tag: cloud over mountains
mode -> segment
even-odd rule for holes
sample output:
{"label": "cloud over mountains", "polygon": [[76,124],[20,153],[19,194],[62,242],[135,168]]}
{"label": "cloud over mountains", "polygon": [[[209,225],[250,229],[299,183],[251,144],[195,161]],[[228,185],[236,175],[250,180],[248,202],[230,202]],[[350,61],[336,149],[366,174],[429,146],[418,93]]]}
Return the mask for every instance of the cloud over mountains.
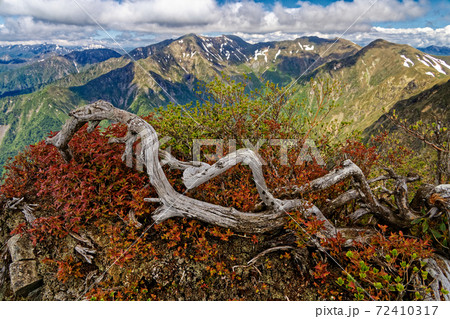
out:
{"label": "cloud over mountains", "polygon": [[[105,37],[102,27],[119,40],[124,39],[139,41],[158,40],[158,36],[179,35],[192,32],[205,34],[220,33],[238,33],[247,39],[260,35],[270,36],[276,34],[288,37],[314,33],[329,37],[346,33],[344,37],[354,40],[376,37],[399,37],[400,33],[396,33],[386,28],[374,27],[375,23],[405,21],[423,16],[431,4],[426,0],[355,0],[351,2],[342,1],[330,2],[327,6],[300,1],[293,7],[288,7],[279,2],[264,3],[251,0],[242,1],[186,0],[53,0],[0,0],[0,15],[4,20],[0,24],[0,41],[74,41],[99,40]],[[405,28],[404,35],[426,34],[432,44],[450,45],[448,28],[434,29],[423,31]]]}

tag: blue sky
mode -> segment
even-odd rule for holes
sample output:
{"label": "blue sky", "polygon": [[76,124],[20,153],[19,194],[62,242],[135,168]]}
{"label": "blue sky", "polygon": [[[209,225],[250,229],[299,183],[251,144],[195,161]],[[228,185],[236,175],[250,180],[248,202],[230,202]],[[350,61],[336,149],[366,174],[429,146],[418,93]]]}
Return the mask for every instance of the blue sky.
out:
{"label": "blue sky", "polygon": [[[415,19],[409,19],[405,21],[398,21],[379,23],[376,25],[387,27],[399,27],[404,28],[408,27],[412,28],[419,27],[430,27],[441,28],[450,24],[450,5],[449,0],[429,0],[427,4],[428,8],[426,14]],[[298,6],[298,0],[281,0],[280,3],[289,8],[294,8]],[[326,6],[337,1],[329,0],[315,0],[310,2],[324,6]],[[254,2],[262,3],[269,8],[274,5],[275,1],[258,0]],[[352,0],[345,0],[345,2],[352,2]],[[217,1],[220,3],[224,3],[227,1]]]}
{"label": "blue sky", "polygon": [[399,43],[406,43],[417,47],[432,45],[450,46],[450,0],[327,0],[309,1],[281,0],[275,1],[247,0],[50,0],[0,0],[0,44],[13,43],[56,43],[64,45],[76,45],[99,44],[114,47],[117,43],[128,48],[146,45],[168,38],[177,37],[187,33],[194,33],[206,35],[235,34],[250,42],[290,39],[306,35],[314,35],[327,38],[342,37],[363,45],[380,38]]}

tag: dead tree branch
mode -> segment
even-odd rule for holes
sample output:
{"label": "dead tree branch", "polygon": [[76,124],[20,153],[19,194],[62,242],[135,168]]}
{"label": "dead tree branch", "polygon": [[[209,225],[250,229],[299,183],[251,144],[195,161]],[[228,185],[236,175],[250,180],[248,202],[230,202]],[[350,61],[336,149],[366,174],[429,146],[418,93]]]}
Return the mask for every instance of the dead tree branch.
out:
{"label": "dead tree branch", "polygon": [[[261,161],[253,151],[248,149],[240,149],[220,159],[213,165],[195,162],[183,162],[176,159],[167,152],[159,150],[159,143],[157,133],[151,125],[136,115],[114,107],[109,102],[99,101],[71,111],[69,119],[58,134],[46,141],[56,147],[66,161],[70,161],[74,156],[68,144],[76,132],[88,122],[90,132],[104,119],[125,124],[128,129],[124,138],[110,138],[110,143],[125,143],[125,150],[122,158],[130,168],[133,163],[133,144],[140,136],[141,140],[141,149],[137,159],[145,166],[150,182],[159,197],[145,200],[161,205],[151,214],[156,224],[173,217],[185,217],[200,220],[207,223],[245,233],[262,233],[279,229],[287,223],[286,213],[293,210],[299,210],[306,217],[313,216],[317,219],[323,221],[323,229],[317,237],[328,238],[335,237],[339,231],[347,241],[350,246],[353,240],[363,241],[372,235],[367,229],[338,229],[326,217],[319,208],[302,199],[282,200],[274,197],[267,187],[263,174]],[[352,179],[354,188],[331,201],[327,211],[337,208],[352,200],[359,200],[362,205],[355,218],[369,213],[382,221],[400,228],[410,228],[412,220],[419,217],[408,201],[406,184],[415,180],[419,177],[402,177],[387,169],[388,175],[379,177],[372,180],[367,180],[361,169],[350,160],[345,160],[340,168],[312,181],[306,185],[298,186],[290,192],[290,196],[299,195],[308,191],[321,191],[347,179]],[[245,163],[251,168],[257,190],[264,205],[262,212],[245,213],[230,207],[225,207],[198,200],[179,193],[171,186],[161,166],[168,164],[172,169],[183,170],[183,181],[188,189],[194,188],[221,174],[239,163]],[[376,197],[368,184],[387,179],[395,180],[394,196],[397,209],[390,205],[386,206]],[[450,185],[441,185],[429,193],[439,193],[444,200],[430,202],[430,197],[424,200],[429,204],[434,205],[439,209],[448,211],[447,194],[450,198]],[[77,251],[90,263],[94,251],[79,247]],[[413,203],[421,203],[420,199],[414,198]],[[291,246],[282,246],[283,249],[291,249]],[[436,269],[436,276],[440,276]],[[134,220],[132,215],[129,220]],[[446,272],[445,278],[449,277]]]}

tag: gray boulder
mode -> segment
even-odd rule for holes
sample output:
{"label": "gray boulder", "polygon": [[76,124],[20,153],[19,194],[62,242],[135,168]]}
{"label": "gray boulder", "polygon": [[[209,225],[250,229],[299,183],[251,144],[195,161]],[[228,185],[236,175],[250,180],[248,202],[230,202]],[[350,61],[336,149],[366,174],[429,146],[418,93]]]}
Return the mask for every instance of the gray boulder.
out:
{"label": "gray boulder", "polygon": [[16,295],[25,296],[39,287],[43,284],[43,279],[37,274],[37,264],[36,262],[32,244],[28,236],[18,234],[8,240],[7,245],[11,256],[12,262],[9,267],[9,271],[11,282],[11,288]]}
{"label": "gray boulder", "polygon": [[38,276],[37,269],[37,265],[35,260],[24,260],[22,261],[17,261],[10,264],[9,269],[11,281],[11,287],[13,291],[16,295],[23,296],[27,296],[31,292],[43,284],[43,280]]}
{"label": "gray boulder", "polygon": [[8,240],[7,245],[13,262],[24,260],[31,260],[36,258],[33,251],[33,247],[30,240],[29,240],[28,236],[17,234]]}

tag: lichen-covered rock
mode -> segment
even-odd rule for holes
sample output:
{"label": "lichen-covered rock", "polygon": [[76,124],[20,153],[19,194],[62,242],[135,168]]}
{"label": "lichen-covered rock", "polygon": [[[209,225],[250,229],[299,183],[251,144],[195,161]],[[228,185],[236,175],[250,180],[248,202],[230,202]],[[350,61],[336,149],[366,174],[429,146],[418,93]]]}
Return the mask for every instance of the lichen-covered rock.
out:
{"label": "lichen-covered rock", "polygon": [[38,276],[37,269],[37,265],[35,260],[23,260],[21,261],[17,261],[10,264],[9,269],[11,281],[11,288],[15,294],[21,296],[25,296],[29,293],[37,288],[43,284],[42,279]]}
{"label": "lichen-covered rock", "polygon": [[15,262],[23,260],[27,260],[36,259],[33,251],[33,247],[30,240],[29,240],[28,236],[17,234],[8,240],[7,244],[11,257],[12,261]]}

